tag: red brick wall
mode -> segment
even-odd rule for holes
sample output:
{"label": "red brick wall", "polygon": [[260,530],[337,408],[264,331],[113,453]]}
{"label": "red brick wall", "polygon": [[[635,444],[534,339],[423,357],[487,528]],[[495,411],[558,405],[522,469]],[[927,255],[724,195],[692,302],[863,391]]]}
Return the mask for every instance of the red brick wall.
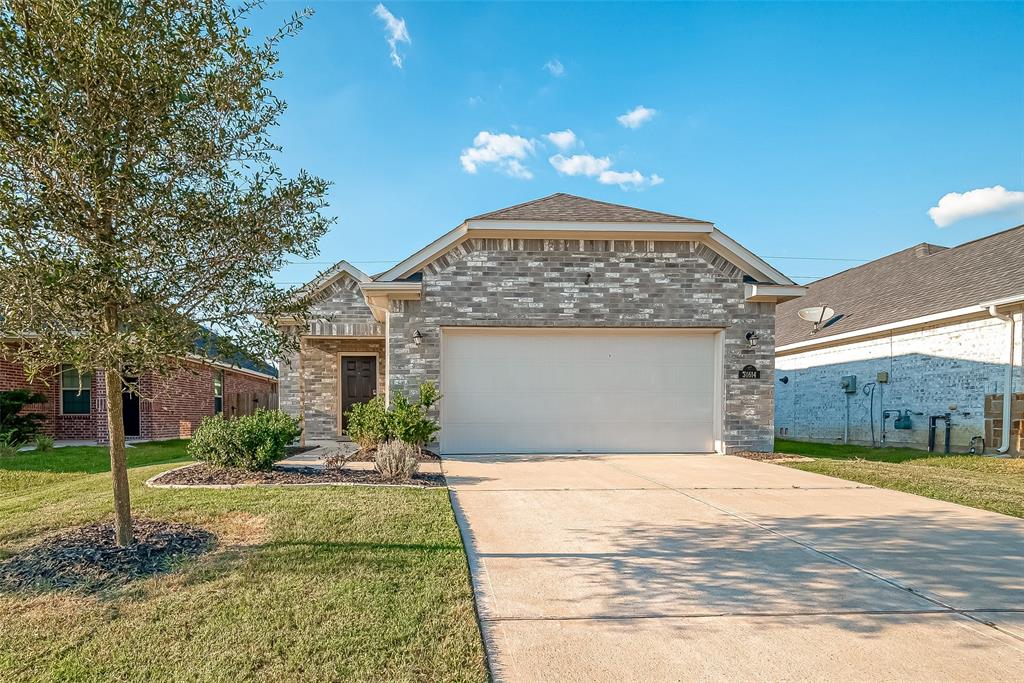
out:
{"label": "red brick wall", "polygon": [[[214,415],[213,378],[214,368],[196,363],[191,363],[166,378],[154,373],[144,374],[139,381],[141,400],[141,431],[143,439],[189,438],[203,417]],[[0,390],[27,388],[48,395],[49,401],[45,405],[28,407],[47,416],[42,431],[58,439],[95,439],[103,442],[107,439],[106,400],[103,371],[95,371],[92,382],[91,413],[87,415],[60,415],[60,379],[56,369],[28,384],[22,366],[0,357]],[[276,396],[276,381],[225,369],[224,374],[224,403],[226,411],[230,404],[229,397],[240,393]]]}
{"label": "red brick wall", "polygon": [[[151,379],[153,386],[152,391],[142,394],[154,400],[143,402],[143,434],[155,439],[186,438],[191,436],[203,418],[214,414],[213,376],[216,368],[195,364],[191,364],[164,378],[154,375]],[[241,392],[269,393],[276,390],[276,381],[257,377],[245,373],[224,369],[224,404],[226,412],[230,394]]]}

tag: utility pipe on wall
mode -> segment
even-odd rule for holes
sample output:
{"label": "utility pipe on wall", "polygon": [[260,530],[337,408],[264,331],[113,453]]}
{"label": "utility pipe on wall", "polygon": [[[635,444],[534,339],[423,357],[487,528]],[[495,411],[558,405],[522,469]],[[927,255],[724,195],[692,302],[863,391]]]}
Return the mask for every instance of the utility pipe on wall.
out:
{"label": "utility pipe on wall", "polygon": [[1000,455],[1008,454],[1011,444],[1011,412],[1013,393],[1013,371],[1015,356],[1015,320],[1013,314],[1004,314],[998,313],[996,305],[990,305],[987,310],[991,316],[1008,322],[1009,336],[1009,359],[1007,365],[1004,386],[1002,426],[1002,445],[996,450]]}

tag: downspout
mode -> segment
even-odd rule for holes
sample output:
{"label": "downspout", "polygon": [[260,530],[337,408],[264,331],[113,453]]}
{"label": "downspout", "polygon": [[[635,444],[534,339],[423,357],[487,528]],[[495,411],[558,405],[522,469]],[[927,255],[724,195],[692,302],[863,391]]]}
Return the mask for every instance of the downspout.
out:
{"label": "downspout", "polygon": [[1011,442],[1011,411],[1013,392],[1013,371],[1015,351],[1015,321],[1013,315],[997,313],[997,305],[990,305],[987,310],[991,316],[1009,323],[1009,360],[1006,367],[1006,374],[1004,384],[1002,424],[1002,445],[996,450],[1001,456],[1009,453]]}

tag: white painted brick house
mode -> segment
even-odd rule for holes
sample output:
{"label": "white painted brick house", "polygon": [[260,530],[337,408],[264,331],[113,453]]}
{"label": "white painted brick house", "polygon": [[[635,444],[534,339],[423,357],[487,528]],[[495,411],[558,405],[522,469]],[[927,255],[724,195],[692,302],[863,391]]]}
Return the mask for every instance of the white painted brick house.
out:
{"label": "white painted brick house", "polygon": [[332,439],[344,432],[346,409],[375,395],[413,394],[423,381],[440,384],[441,453],[608,452],[722,452],[772,449],[775,304],[803,294],[804,290],[706,221],[558,194],[468,219],[385,273],[372,277],[343,262],[309,287],[320,294],[313,321],[302,335],[302,351],[281,362],[281,408],[303,417],[307,438]]}
{"label": "white painted brick house", "polygon": [[[928,448],[931,422],[935,425],[933,448],[943,451],[947,421],[950,425],[951,451],[980,450],[983,437],[985,452],[993,453],[1008,446],[1011,452],[1021,450],[1024,414],[1024,371],[1022,361],[1022,313],[1024,309],[1024,225],[951,248],[922,244],[810,284],[805,297],[778,306],[777,331],[776,434],[788,438],[827,442],[882,443],[883,431],[886,444]],[[817,327],[799,317],[798,310],[825,305],[834,310],[834,316]],[[851,392],[840,384],[847,377],[857,378]],[[1012,429],[1003,429],[1008,419]]]}

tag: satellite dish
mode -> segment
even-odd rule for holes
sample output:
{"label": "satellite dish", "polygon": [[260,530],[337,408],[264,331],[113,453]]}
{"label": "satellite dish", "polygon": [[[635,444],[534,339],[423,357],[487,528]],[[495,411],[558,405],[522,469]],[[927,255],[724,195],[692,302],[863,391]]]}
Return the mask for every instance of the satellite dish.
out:
{"label": "satellite dish", "polygon": [[814,329],[814,333],[818,331],[820,326],[825,322],[830,320],[835,317],[836,313],[832,307],[824,306],[813,306],[800,309],[797,314],[802,320],[813,323]]}

